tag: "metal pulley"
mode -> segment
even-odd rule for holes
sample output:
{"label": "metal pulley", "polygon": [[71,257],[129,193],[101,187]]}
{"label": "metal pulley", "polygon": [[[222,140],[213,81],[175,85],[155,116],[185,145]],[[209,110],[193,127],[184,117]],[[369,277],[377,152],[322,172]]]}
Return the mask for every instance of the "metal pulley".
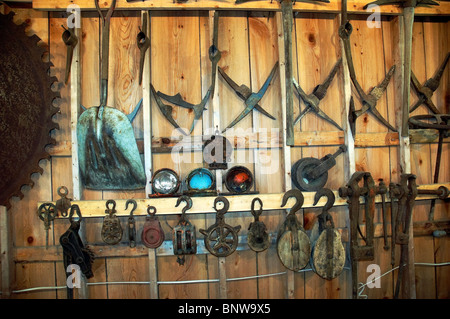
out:
{"label": "metal pulley", "polygon": [[143,242],[146,247],[151,248],[158,248],[163,242],[165,238],[164,232],[158,219],[155,215],[157,210],[154,206],[149,206],[147,209],[148,216],[146,217],[146,221],[144,225],[141,237]]}
{"label": "metal pulley", "polygon": [[317,240],[313,245],[312,250],[312,268],[319,276],[327,280],[330,280],[339,276],[343,270],[345,263],[345,250],[342,242],[340,233],[335,228],[333,219],[328,211],[332,208],[335,201],[334,193],[329,189],[322,189],[315,194],[314,205],[316,205],[322,196],[326,196],[328,200],[324,206],[322,212],[318,217],[319,225],[319,236]]}
{"label": "metal pulley", "polygon": [[57,192],[60,197],[61,198],[56,201],[56,207],[58,212],[60,212],[63,217],[66,217],[71,206],[71,199],[67,197],[68,193],[68,191],[67,187],[63,186],[62,186],[57,189]]}
{"label": "metal pulley", "polygon": [[[224,197],[217,197],[214,202],[214,208],[217,212],[216,217],[216,223],[210,226],[207,230],[202,229],[198,230],[205,236],[204,240],[206,249],[213,255],[217,257],[224,257],[228,256],[234,252],[238,245],[238,232],[242,229],[240,225],[234,227],[225,223],[224,216],[227,212],[229,208],[229,201]],[[217,205],[219,202],[223,202],[223,208],[218,209]]]}
{"label": "metal pulley", "polygon": [[225,185],[229,192],[235,194],[248,193],[253,185],[254,183],[253,175],[249,169],[243,166],[236,166],[229,169],[226,174],[224,178]]}
{"label": "metal pulley", "polygon": [[[116,215],[116,202],[113,200],[107,200],[105,213],[107,214],[104,219],[102,227],[101,234],[102,239],[105,243],[110,245],[114,245],[120,242],[123,234],[123,230],[119,219]],[[110,209],[110,204],[112,206]]]}
{"label": "metal pulley", "polygon": [[281,207],[286,205],[289,198],[293,197],[296,199],[296,203],[286,217],[286,219],[278,230],[277,241],[277,252],[280,260],[285,267],[291,270],[296,271],[303,269],[308,264],[311,253],[311,243],[302,225],[294,214],[299,211],[303,205],[304,199],[303,195],[300,190],[292,189],[284,194]]}
{"label": "metal pulley", "polygon": [[184,255],[196,254],[197,250],[196,239],[196,229],[185,216],[186,211],[192,207],[192,201],[190,197],[183,195],[178,200],[175,207],[178,207],[182,201],[186,201],[186,206],[182,210],[182,214],[178,224],[173,228],[173,248],[174,254],[178,256],[177,261],[180,265],[184,265],[185,260]]}
{"label": "metal pulley", "polygon": [[[263,222],[259,220],[259,216],[263,213],[263,204],[260,198],[253,198],[251,205],[251,212],[254,217],[254,221],[250,224],[247,235],[248,245],[253,251],[260,252],[266,250],[270,245],[269,236],[266,230],[267,230],[266,226]],[[255,203],[258,202],[260,207],[259,210],[255,210]]]}
{"label": "metal pulley", "polygon": [[341,145],[336,153],[326,155],[320,159],[311,157],[303,158],[298,161],[292,166],[291,173],[292,183],[299,189],[305,191],[317,191],[322,188],[323,188],[327,181],[328,177],[328,172],[332,167],[336,165],[336,157],[347,150],[346,145]]}
{"label": "metal pulley", "polygon": [[153,192],[158,195],[171,195],[177,192],[179,188],[180,184],[180,179],[177,173],[173,170],[168,168],[164,168],[157,171],[153,174],[151,182]]}

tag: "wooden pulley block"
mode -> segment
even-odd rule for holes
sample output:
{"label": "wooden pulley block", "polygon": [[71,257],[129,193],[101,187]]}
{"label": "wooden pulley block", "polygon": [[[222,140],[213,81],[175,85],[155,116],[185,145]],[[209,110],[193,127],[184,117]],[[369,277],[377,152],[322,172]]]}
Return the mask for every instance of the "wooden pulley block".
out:
{"label": "wooden pulley block", "polygon": [[120,242],[123,234],[123,230],[119,219],[116,215],[116,208],[115,210],[116,202],[113,200],[107,200],[105,213],[107,214],[104,219],[102,227],[101,234],[102,239],[105,243],[110,245],[114,245]]}
{"label": "wooden pulley block", "polygon": [[277,240],[277,252],[280,260],[285,267],[291,270],[296,271],[300,270],[306,267],[310,259],[311,253],[311,245],[310,240],[302,225],[294,214],[299,211],[304,201],[304,197],[300,190],[293,189],[287,192],[286,192],[283,198],[281,207],[284,207],[290,197],[295,197],[296,202],[278,231]]}
{"label": "wooden pulley block", "polygon": [[[260,252],[266,250],[270,245],[269,236],[266,230],[267,230],[266,225],[261,221],[259,221],[259,217],[263,210],[263,204],[260,198],[253,198],[251,206],[251,212],[254,217],[254,221],[250,224],[247,236],[248,245],[253,251]],[[255,203],[258,202],[260,206],[260,210],[255,210]]]}
{"label": "wooden pulley block", "polygon": [[158,248],[163,242],[165,238],[164,232],[158,219],[155,215],[156,215],[156,208],[153,206],[149,206],[147,209],[148,216],[146,217],[146,221],[144,225],[141,237],[143,243],[146,247],[151,248]]}
{"label": "wooden pulley block", "polygon": [[185,260],[184,255],[196,254],[197,250],[196,239],[196,229],[185,216],[186,211],[192,207],[192,201],[190,197],[184,195],[178,198],[176,205],[177,208],[182,201],[184,201],[188,204],[182,209],[182,215],[180,219],[178,224],[173,228],[173,248],[174,254],[178,256],[177,261],[180,265],[183,265]]}
{"label": "wooden pulley block", "polygon": [[333,205],[335,200],[335,197],[332,191],[328,189],[322,189],[316,193],[314,205],[316,205],[321,196],[325,196],[329,199],[323,208],[322,213],[318,216],[319,224],[319,236],[312,249],[312,265],[315,272],[321,277],[327,280],[331,280],[339,276],[343,270],[345,263],[345,249],[343,245],[340,233],[335,229],[334,222],[328,211]]}

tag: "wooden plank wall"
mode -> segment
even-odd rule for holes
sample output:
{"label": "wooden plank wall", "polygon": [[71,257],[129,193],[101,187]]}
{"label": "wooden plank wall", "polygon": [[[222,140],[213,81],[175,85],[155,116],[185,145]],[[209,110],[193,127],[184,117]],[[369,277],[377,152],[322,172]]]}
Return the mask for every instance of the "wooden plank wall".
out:
{"label": "wooden plank wall", "polygon": [[[36,33],[49,47],[49,57],[54,65],[50,72],[61,80],[54,85],[61,91],[60,112],[55,118],[61,129],[53,134],[58,144],[52,148],[52,160],[40,162],[45,174],[33,176],[34,188],[24,188],[24,200],[12,199],[14,248],[32,248],[43,253],[42,259],[32,260],[26,256],[15,260],[16,290],[34,287],[65,286],[65,276],[62,260],[46,254],[44,227],[36,215],[36,201],[59,199],[56,189],[64,184],[73,194],[70,143],[70,89],[62,83],[65,67],[65,46],[61,38],[66,19],[65,12],[46,12],[29,9],[15,9],[17,19],[30,23],[30,32]],[[208,50],[211,43],[212,25],[207,11],[151,11],[149,20],[151,27],[151,81],[156,89],[170,95],[179,93],[190,103],[199,103],[210,84],[210,65]],[[219,45],[222,55],[219,65],[239,84],[245,84],[257,92],[279,58],[277,38],[281,35],[272,12],[220,12]],[[337,32],[340,21],[338,14],[297,13],[294,22],[294,75],[307,94],[324,80],[338,58],[343,56]],[[142,90],[138,83],[139,53],[135,39],[142,21],[140,11],[122,11],[114,14],[111,22],[109,103],[128,115],[142,97]],[[365,16],[350,16],[353,25],[352,50],[357,75],[365,92],[381,81],[391,66],[397,62],[398,17],[383,18],[381,28],[367,28]],[[449,18],[417,18],[414,25],[412,68],[421,83],[431,76],[449,50]],[[99,18],[95,12],[82,13],[81,60],[82,104],[86,107],[99,105]],[[234,152],[233,165],[246,165],[254,174],[259,193],[277,193],[285,191],[282,171],[284,154],[280,148],[268,149],[241,149]],[[94,278],[89,282],[149,282],[149,257],[134,252],[121,256],[97,258],[93,266]],[[185,266],[178,265],[175,256],[156,256],[157,281],[175,281],[219,279],[218,258],[208,254],[187,256]],[[382,178],[387,183],[400,181],[399,146],[358,147],[355,151],[355,170],[369,170],[375,180]],[[225,259],[226,278],[233,278],[285,272],[273,244],[266,252],[258,253],[248,250],[237,251]],[[295,273],[294,298],[351,298],[351,271],[347,268],[339,277],[331,281],[323,280],[311,271]],[[287,289],[286,274],[268,277],[227,282],[227,298],[285,298]],[[277,70],[275,78],[260,105],[277,118],[273,121],[255,111],[237,124],[236,129],[282,129],[280,74]],[[450,273],[448,267],[416,266],[417,298],[448,298],[450,293]],[[160,284],[158,290],[159,298],[219,298],[219,282],[204,282],[192,284]],[[411,145],[411,166],[419,184],[432,184],[437,143]],[[449,261],[450,238],[415,237],[415,261],[431,263]],[[150,291],[140,284],[89,285],[89,298],[150,298]],[[219,76],[218,83],[220,127],[224,127],[241,112],[244,104]],[[343,124],[343,73],[340,69],[320,107],[337,122]],[[182,178],[203,163],[174,162],[170,153],[157,153],[152,156],[153,170],[172,167]],[[340,143],[331,145],[313,146],[296,146],[291,149],[291,164],[303,157],[320,157],[335,152]],[[390,270],[390,251],[384,251],[382,237],[375,240],[375,261],[360,263],[359,279],[363,282],[367,276],[366,266],[372,263],[380,265],[382,273]],[[297,133],[314,131],[338,134],[335,127],[310,113],[294,128]],[[172,135],[172,129],[151,99],[152,136],[154,140]],[[92,191],[83,189],[82,199],[111,199],[146,198],[145,192]],[[363,293],[371,299],[393,297],[396,271],[381,278],[381,289],[365,289]],[[392,82],[376,108],[395,126],[395,86]],[[433,100],[442,112],[449,113],[450,72],[448,67]],[[344,157],[339,156],[335,167],[330,170],[326,186],[334,190],[346,184]],[[356,133],[389,132],[369,113],[357,119]],[[101,244],[100,231],[103,218],[88,218],[84,231],[88,244]],[[13,298],[66,298],[65,288],[14,294]],[[253,216],[247,211],[227,216],[226,223],[243,226],[239,234],[245,236]],[[271,211],[260,216],[270,231],[275,232],[284,219],[285,211]],[[68,220],[60,219],[54,222],[49,233],[49,247],[58,246],[59,236],[68,228]],[[194,129],[194,135],[210,134],[214,115],[209,107]],[[439,182],[450,181],[449,144],[445,142]],[[336,227],[348,227],[348,212],[346,207],[336,207],[331,210]],[[181,108],[174,108],[174,117],[181,127],[190,128],[194,115]],[[303,209],[305,228],[312,233],[317,230],[316,216],[320,209]],[[196,214],[190,218],[197,229],[209,227],[215,220],[214,215]],[[414,221],[426,221],[430,201],[422,201],[415,206]],[[450,204],[437,201],[435,219],[450,219]],[[178,219],[177,214],[159,218],[168,238]],[[140,111],[133,124],[137,139],[143,139],[143,115]],[[295,116],[303,106],[295,96]],[[140,230],[146,220],[142,216],[136,220]],[[381,210],[377,206],[376,222],[381,222]],[[412,90],[411,102],[418,99]],[[422,107],[415,114],[427,112]],[[274,170],[269,166],[275,162]]]}

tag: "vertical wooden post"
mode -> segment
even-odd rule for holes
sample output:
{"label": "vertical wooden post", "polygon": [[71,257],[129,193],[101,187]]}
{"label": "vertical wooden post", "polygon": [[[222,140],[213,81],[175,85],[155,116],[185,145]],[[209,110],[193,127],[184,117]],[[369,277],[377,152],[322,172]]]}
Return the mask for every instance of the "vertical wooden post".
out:
{"label": "vertical wooden post", "polygon": [[2,292],[1,299],[7,299],[11,297],[12,289],[15,276],[14,269],[14,265],[12,253],[12,237],[10,231],[12,229],[11,224],[11,220],[8,212],[5,206],[0,206],[0,242],[1,252],[0,250],[1,258],[1,271],[2,279],[1,277],[2,288],[1,292]]}
{"label": "vertical wooden post", "polygon": [[[399,92],[396,96],[396,114],[401,114],[396,117],[397,128],[400,128],[399,141],[399,147],[400,169],[402,173],[407,174],[411,173],[410,141],[407,127],[405,121],[409,116],[409,103],[410,99],[409,94],[410,77],[411,49],[406,47],[411,45],[411,39],[406,39],[406,37],[412,35],[412,30],[405,30],[406,25],[405,18],[412,18],[407,13],[407,17],[403,16],[399,17],[398,40],[398,53],[397,51],[399,69],[395,79],[397,84],[395,89]],[[413,226],[412,228],[413,219],[411,219],[408,247],[407,265],[402,280],[402,297],[406,299],[416,299],[414,257],[414,247]]]}
{"label": "vertical wooden post", "polygon": [[[284,191],[288,191],[292,188],[291,175],[290,177],[291,165],[291,151],[287,140],[288,136],[287,132],[288,128],[287,120],[286,99],[286,63],[284,51],[285,39],[284,39],[282,15],[282,12],[276,12],[275,16],[279,38],[278,39],[280,75],[281,93],[281,104],[283,129],[283,143],[282,147],[283,153],[283,161],[284,183]],[[287,274],[286,278],[287,284],[287,298],[292,299],[294,298],[295,286],[295,274],[293,271],[287,270]],[[293,133],[292,138],[293,140]]]}
{"label": "vertical wooden post", "polygon": [[[219,101],[218,78],[218,72],[217,68],[215,73],[216,75],[214,91],[214,95],[210,103],[210,109],[213,111],[212,118],[213,131],[217,130],[221,133],[220,118]],[[227,299],[226,267],[226,257],[218,257],[219,288],[219,299]],[[211,45],[213,43],[214,31],[214,20],[215,10],[211,10],[209,13],[209,19],[210,41]],[[222,170],[215,170],[216,186],[216,190],[221,193],[222,190]]]}

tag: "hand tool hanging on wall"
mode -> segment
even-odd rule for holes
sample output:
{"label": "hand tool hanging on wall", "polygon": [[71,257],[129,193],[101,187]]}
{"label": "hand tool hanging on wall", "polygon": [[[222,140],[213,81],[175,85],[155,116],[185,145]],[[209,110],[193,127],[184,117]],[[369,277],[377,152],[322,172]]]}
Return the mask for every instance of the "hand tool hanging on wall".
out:
{"label": "hand tool hanging on wall", "polygon": [[[433,183],[438,183],[440,170],[440,165],[442,154],[443,141],[445,137],[449,136],[450,132],[450,114],[428,114],[424,115],[420,115],[409,117],[409,125],[413,128],[436,129],[439,133],[437,154],[436,155],[435,171],[434,174]],[[430,207],[429,220],[434,220],[434,215],[435,199],[432,199]]]}
{"label": "hand tool hanging on wall", "polygon": [[235,125],[251,112],[255,108],[260,112],[265,115],[272,119],[276,119],[268,113],[258,105],[259,101],[261,100],[268,88],[273,78],[278,67],[278,61],[272,69],[268,77],[260,89],[257,93],[253,93],[247,86],[243,85],[239,86],[226,74],[222,68],[218,67],[219,72],[225,80],[233,89],[240,98],[243,99],[246,106],[242,112],[222,131],[222,133]]}
{"label": "hand tool hanging on wall", "polygon": [[[205,246],[211,254],[217,257],[224,257],[228,256],[234,252],[238,245],[238,232],[242,229],[240,225],[234,227],[225,223],[224,216],[227,212],[229,208],[229,201],[224,197],[217,197],[214,201],[214,208],[216,211],[216,223],[210,226],[207,230],[203,229],[198,230],[205,236],[204,240]],[[219,202],[223,204],[223,208],[218,208],[218,204]]]}
{"label": "hand tool hanging on wall", "polygon": [[[257,197],[252,200],[251,207],[251,213],[254,217],[254,221],[249,225],[247,237],[248,245],[252,250],[257,252],[261,252],[265,250],[270,246],[269,235],[267,232],[267,228],[264,222],[260,221],[259,218],[263,211],[263,203],[260,198]],[[259,205],[259,209],[255,211],[255,205],[257,202]]]}
{"label": "hand tool hanging on wall", "polygon": [[[10,201],[11,197],[23,198],[22,185],[28,185],[33,188],[34,182],[31,178],[33,173],[43,173],[43,169],[39,165],[39,160],[50,158],[45,146],[57,143],[50,135],[51,130],[60,128],[58,124],[52,121],[52,117],[59,111],[59,107],[53,107],[54,100],[60,97],[59,91],[53,91],[53,83],[59,81],[55,76],[49,76],[49,70],[53,64],[42,60],[43,55],[46,50],[37,44],[42,40],[35,34],[29,37],[25,31],[28,23],[17,25],[13,20],[14,14],[12,10],[8,15],[0,14],[0,41],[1,45],[0,56],[0,149],[4,152],[0,159],[0,205],[11,208]],[[6,4],[0,2],[0,9],[7,8]]]}
{"label": "hand tool hanging on wall", "polygon": [[44,225],[46,233],[46,249],[48,249],[48,232],[50,228],[51,223],[55,218],[57,214],[57,209],[55,205],[51,203],[43,203],[38,209],[38,216],[44,223]]}
{"label": "hand tool hanging on wall", "polygon": [[347,151],[347,147],[345,145],[341,145],[335,153],[326,155],[320,159],[309,157],[301,159],[292,165],[291,174],[291,178],[294,185],[301,190],[308,191],[316,191],[322,188],[326,184],[328,177],[328,170],[335,166],[336,162],[335,158],[342,153]]}
{"label": "hand tool hanging on wall", "polygon": [[132,248],[136,247],[136,230],[135,219],[133,215],[133,213],[136,209],[137,207],[137,203],[134,199],[130,199],[126,201],[125,210],[127,210],[129,204],[132,204],[133,206],[130,212],[128,219],[127,225],[129,242],[130,247]]}
{"label": "hand tool hanging on wall", "polygon": [[218,131],[213,135],[204,143],[203,148],[203,159],[208,165],[209,169],[213,170],[218,169],[227,169],[228,165],[227,163],[231,161],[231,156],[233,151],[233,147],[228,139],[221,135],[220,136]]}
{"label": "hand tool hanging on wall", "polygon": [[404,31],[404,50],[403,54],[404,60],[403,66],[404,66],[403,86],[402,109],[402,120],[401,135],[405,137],[409,136],[408,129],[409,108],[411,75],[411,58],[412,44],[413,28],[415,7],[419,6],[440,5],[436,2],[431,0],[376,0],[362,7],[365,9],[370,5],[381,5],[398,4],[403,7]]}
{"label": "hand tool hanging on wall", "polygon": [[123,234],[123,230],[121,225],[120,220],[116,215],[116,202],[113,200],[107,200],[106,205],[106,209],[105,211],[106,215],[104,218],[101,233],[102,240],[107,244],[114,245],[120,242]]}
{"label": "hand tool hanging on wall", "polygon": [[139,82],[140,86],[142,84],[143,70],[145,59],[145,54],[148,49],[150,46],[150,40],[147,36],[146,34],[147,30],[147,21],[148,13],[149,12],[145,11],[142,18],[143,19],[142,24],[142,28],[140,28],[140,32],[137,35],[137,45],[140,51],[140,57],[139,78]]}
{"label": "hand tool hanging on wall", "polygon": [[311,111],[321,118],[330,123],[340,130],[343,130],[338,124],[319,108],[320,101],[324,98],[330,85],[336,74],[339,67],[342,63],[342,57],[336,63],[332,69],[330,73],[326,79],[322,84],[316,86],[311,94],[307,95],[293,77],[293,85],[302,101],[305,103],[305,108],[300,113],[294,121],[293,123],[294,127],[307,113]]}
{"label": "hand tool hanging on wall", "polygon": [[155,249],[159,247],[163,242],[165,238],[165,235],[160,223],[156,215],[157,210],[154,206],[150,206],[146,209],[148,214],[144,225],[141,237],[143,242],[146,247]]}
{"label": "hand tool hanging on wall", "polygon": [[300,221],[296,218],[296,213],[299,212],[303,204],[304,200],[303,193],[299,190],[293,189],[286,192],[283,197],[281,207],[284,207],[287,203],[288,199],[292,197],[296,199],[296,202],[287,215],[285,220],[278,230],[277,235],[277,250],[278,256],[282,264],[287,268],[291,270],[296,271],[303,269],[308,264],[311,254],[311,245],[310,240]]}
{"label": "hand tool hanging on wall", "polygon": [[327,280],[331,280],[337,277],[342,273],[345,263],[345,249],[343,245],[340,233],[335,228],[334,222],[329,210],[333,207],[335,200],[335,195],[329,188],[324,188],[316,192],[313,205],[316,205],[322,196],[327,197],[327,203],[323,206],[322,213],[318,216],[319,228],[319,237],[312,247],[312,261],[311,263],[315,272],[321,277]]}
{"label": "hand tool hanging on wall", "polygon": [[381,97],[385,91],[395,70],[395,65],[392,66],[381,83],[373,88],[368,94],[366,94],[357,79],[352,57],[350,38],[353,28],[350,22],[347,18],[347,0],[342,0],[342,11],[341,24],[339,28],[339,34],[344,46],[344,51],[346,56],[351,80],[358,94],[362,104],[362,108],[359,110],[354,110],[354,104],[350,102],[349,122],[353,137],[355,136],[356,119],[360,116],[369,111],[378,121],[391,130],[395,132],[397,131],[379,112],[376,107],[377,102]]}
{"label": "hand tool hanging on wall", "polygon": [[58,212],[60,212],[63,217],[66,217],[71,206],[71,199],[67,197],[68,193],[68,189],[64,186],[60,186],[57,190],[57,192],[60,197],[61,198],[56,201],[56,207]]}
{"label": "hand tool hanging on wall", "polygon": [[396,220],[394,227],[395,227],[395,232],[393,234],[396,244],[401,245],[401,252],[399,268],[395,290],[394,297],[396,300],[399,296],[400,288],[408,261],[409,241],[410,237],[409,233],[412,220],[413,208],[415,203],[415,199],[418,193],[416,182],[416,176],[412,174],[402,174],[400,184],[390,187],[393,192],[391,196],[392,200],[397,199]]}
{"label": "hand tool hanging on wall", "polygon": [[178,224],[173,228],[172,232],[173,250],[175,255],[177,255],[177,261],[180,265],[184,265],[185,261],[185,255],[196,254],[197,250],[196,235],[196,228],[190,222],[186,217],[186,211],[192,207],[192,199],[185,195],[181,195],[183,196],[179,197],[175,206],[176,208],[180,205],[182,201],[186,202],[186,206],[183,207],[181,217]]}
{"label": "hand tool hanging on wall", "polygon": [[[376,187],[373,178],[369,172],[355,172],[347,183],[345,187],[339,188],[339,196],[343,198],[348,197],[348,201],[350,220],[350,251],[352,270],[352,281],[353,285],[352,292],[353,298],[357,299],[358,291],[358,261],[374,260],[374,222],[373,224],[375,205],[375,196],[380,193],[379,187]],[[364,206],[365,236],[362,232],[359,223],[362,215],[360,201],[360,197],[364,197]],[[363,181],[362,187],[358,184]],[[362,238],[364,245],[360,244]]]}
{"label": "hand tool hanging on wall", "polygon": [[[202,100],[199,104],[193,104],[188,102],[183,99],[180,93],[170,96],[158,91],[156,94],[161,98],[173,104],[185,108],[194,110],[194,118],[189,132],[192,133],[196,124],[200,119],[205,109],[205,105],[214,94],[217,64],[221,57],[221,53],[218,49],[218,31],[219,13],[217,10],[214,15],[214,20],[213,43],[208,50],[209,58],[212,64],[212,75],[211,84]],[[172,109],[169,105],[163,105],[161,101],[155,97],[158,105],[163,114],[173,126],[181,130],[171,115]]]}
{"label": "hand tool hanging on wall", "polygon": [[78,38],[75,34],[74,32],[74,28],[71,28],[67,29],[63,26],[62,26],[65,31],[62,33],[62,37],[63,41],[67,47],[66,60],[65,76],[64,83],[67,84],[68,82],[71,67],[73,56],[73,51],[76,46],[78,43]]}
{"label": "hand tool hanging on wall", "polygon": [[[80,267],[82,273],[88,279],[93,277],[92,265],[94,261],[94,253],[87,245],[85,246],[79,234],[82,219],[83,219],[78,205],[75,204],[70,207],[69,218],[70,226],[68,230],[61,236],[59,240],[63,250],[63,260],[65,272],[69,265],[76,264]],[[73,289],[68,286],[67,289],[67,299],[73,299]],[[73,219],[76,212],[78,220]],[[66,272],[67,278],[69,273]]]}
{"label": "hand tool hanging on wall", "polygon": [[101,68],[101,87],[100,106],[91,107],[85,110],[78,119],[77,128],[79,163],[81,178],[86,188],[103,190],[108,189],[140,189],[145,187],[146,177],[131,123],[128,117],[115,108],[106,106],[108,94],[109,41],[110,20],[117,0],[113,0],[105,17],[101,11],[97,0],[95,0],[95,5],[102,21]]}
{"label": "hand tool hanging on wall", "polygon": [[409,113],[411,113],[415,110],[421,105],[424,104],[432,113],[437,114],[441,113],[434,104],[431,98],[433,94],[439,86],[442,75],[448,62],[450,58],[450,52],[449,52],[440,66],[433,77],[428,79],[422,86],[412,71],[411,72],[411,82],[419,98],[415,104],[409,108]]}

